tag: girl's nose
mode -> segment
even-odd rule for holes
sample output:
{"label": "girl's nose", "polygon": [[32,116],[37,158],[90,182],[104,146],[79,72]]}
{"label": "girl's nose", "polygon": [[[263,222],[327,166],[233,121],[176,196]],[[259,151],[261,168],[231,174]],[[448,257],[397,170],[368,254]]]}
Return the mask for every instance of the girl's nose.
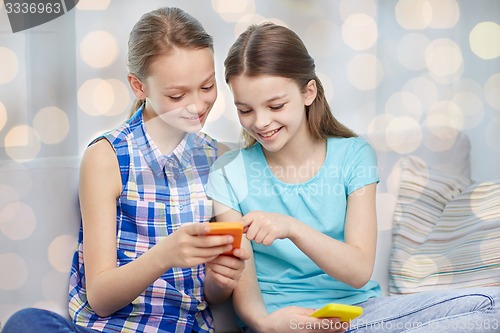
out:
{"label": "girl's nose", "polygon": [[263,129],[267,128],[270,124],[272,120],[271,119],[267,113],[268,112],[258,112],[256,111],[255,113],[256,115],[254,123],[255,128],[262,130]]}

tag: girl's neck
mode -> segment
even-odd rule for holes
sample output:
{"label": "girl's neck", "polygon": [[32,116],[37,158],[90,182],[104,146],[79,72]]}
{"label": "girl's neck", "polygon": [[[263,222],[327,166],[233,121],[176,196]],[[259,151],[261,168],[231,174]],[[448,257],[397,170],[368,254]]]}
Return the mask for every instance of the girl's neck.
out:
{"label": "girl's neck", "polygon": [[144,112],[143,115],[144,122],[147,132],[157,147],[163,155],[168,155],[172,153],[182,140],[187,133],[171,126],[170,126],[163,121],[160,116],[156,116],[152,117],[149,113]]}
{"label": "girl's neck", "polygon": [[326,158],[327,149],[326,140],[309,137],[295,142],[284,147],[277,152],[270,152],[263,150],[268,166],[273,173],[275,177],[284,182],[292,184],[303,183],[314,177],[322,167]]}

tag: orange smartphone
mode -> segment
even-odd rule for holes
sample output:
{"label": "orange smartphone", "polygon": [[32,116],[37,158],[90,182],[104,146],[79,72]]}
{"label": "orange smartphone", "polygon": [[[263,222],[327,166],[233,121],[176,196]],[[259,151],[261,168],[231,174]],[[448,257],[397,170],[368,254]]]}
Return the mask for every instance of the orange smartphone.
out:
{"label": "orange smartphone", "polygon": [[348,322],[362,315],[363,311],[362,307],[350,305],[331,303],[321,308],[314,312],[311,316],[318,318],[339,318],[341,322]]}
{"label": "orange smartphone", "polygon": [[231,255],[233,250],[237,248],[240,248],[243,231],[243,223],[239,222],[213,222],[209,224],[211,230],[205,235],[230,235],[234,238],[231,251],[226,252],[222,254]]}

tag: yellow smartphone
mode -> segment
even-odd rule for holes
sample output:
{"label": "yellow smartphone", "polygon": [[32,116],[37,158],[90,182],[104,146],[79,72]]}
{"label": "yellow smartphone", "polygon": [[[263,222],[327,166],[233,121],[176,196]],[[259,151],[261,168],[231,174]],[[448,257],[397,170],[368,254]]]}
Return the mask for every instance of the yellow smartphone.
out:
{"label": "yellow smartphone", "polygon": [[232,235],[233,239],[232,250],[223,253],[227,255],[231,255],[233,250],[237,248],[240,248],[243,231],[243,223],[239,222],[213,222],[209,224],[211,230],[205,235]]}
{"label": "yellow smartphone", "polygon": [[362,315],[363,311],[362,307],[350,305],[331,303],[321,308],[314,312],[311,316],[318,318],[339,318],[341,322],[348,322]]}

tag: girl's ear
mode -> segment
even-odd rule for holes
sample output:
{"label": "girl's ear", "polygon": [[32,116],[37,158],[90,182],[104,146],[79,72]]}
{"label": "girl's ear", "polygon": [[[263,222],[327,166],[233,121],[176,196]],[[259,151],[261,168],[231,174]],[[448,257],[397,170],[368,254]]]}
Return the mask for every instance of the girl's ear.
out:
{"label": "girl's ear", "polygon": [[316,81],[313,79],[309,81],[304,89],[303,95],[304,101],[304,105],[306,106],[310,106],[313,102],[315,99],[317,95],[317,88]]}
{"label": "girl's ear", "polygon": [[131,88],[136,97],[140,100],[143,101],[146,99],[147,95],[145,91],[145,87],[143,83],[134,75],[133,74],[129,74],[128,76],[128,80]]}

